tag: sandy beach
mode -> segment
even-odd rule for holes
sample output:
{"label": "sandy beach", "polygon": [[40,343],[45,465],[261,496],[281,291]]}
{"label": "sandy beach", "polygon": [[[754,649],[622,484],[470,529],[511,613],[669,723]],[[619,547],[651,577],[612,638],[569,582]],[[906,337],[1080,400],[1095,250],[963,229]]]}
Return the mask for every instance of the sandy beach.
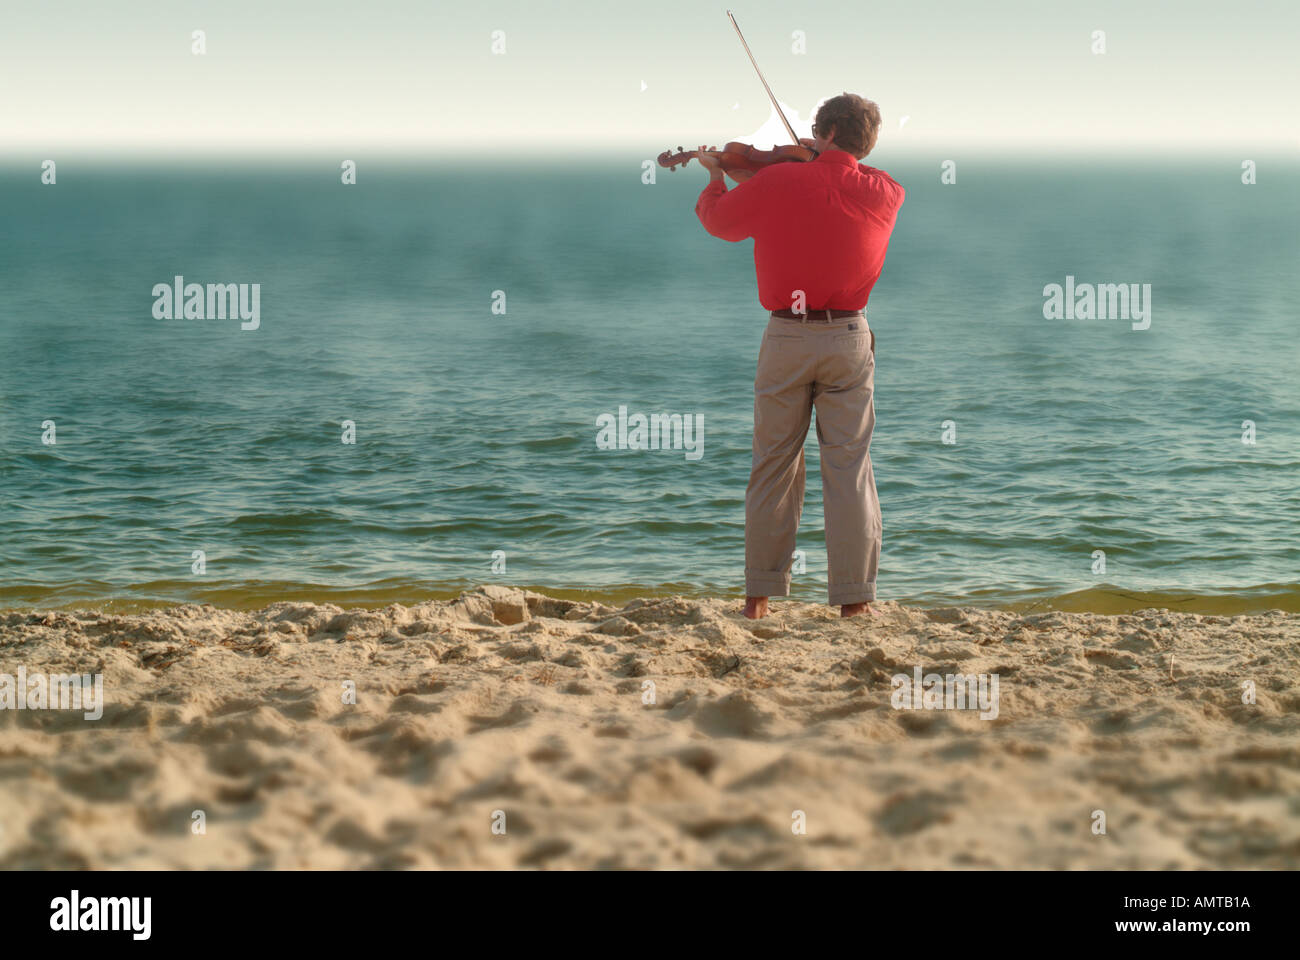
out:
{"label": "sandy beach", "polygon": [[[369,610],[286,602],[248,613],[191,605],[141,614],[0,612],[0,673],[103,675],[104,705],[97,721],[71,709],[0,709],[0,866],[7,868],[1221,868],[1294,868],[1300,864],[1300,614],[1218,617],[1156,611],[1120,616],[876,605],[877,618],[842,621],[830,607],[778,602],[766,621],[744,621],[737,599],[642,599],[618,608],[487,586],[455,600]],[[997,710],[897,708],[896,676],[911,677],[928,674],[997,676]]]}

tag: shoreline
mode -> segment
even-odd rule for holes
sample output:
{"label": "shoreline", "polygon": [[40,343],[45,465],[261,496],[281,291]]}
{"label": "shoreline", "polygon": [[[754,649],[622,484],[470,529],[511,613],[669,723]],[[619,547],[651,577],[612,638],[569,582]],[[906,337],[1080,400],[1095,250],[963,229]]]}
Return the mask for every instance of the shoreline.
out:
{"label": "shoreline", "polygon": [[[9,612],[102,612],[118,615],[141,614],[191,605],[251,613],[280,602],[331,604],[349,608],[376,610],[395,604],[414,607],[422,603],[451,601],[480,585],[472,582],[449,584],[385,581],[357,586],[271,582],[220,582],[196,588],[193,581],[167,581],[134,585],[74,584],[45,587],[29,585],[0,587],[0,615]],[[962,595],[885,596],[885,600],[918,610],[953,607],[1016,613],[1055,612],[1130,615],[1154,609],[1217,616],[1259,615],[1271,612],[1300,613],[1300,584],[1272,583],[1210,593],[1182,589],[1142,590],[1106,584],[1063,591],[1028,590]],[[744,604],[742,587],[731,591],[685,584],[629,585],[559,588],[544,584],[499,584],[499,587],[561,599],[617,606],[634,599],[679,597],[696,600],[721,599]],[[773,604],[825,604],[824,587],[807,585],[789,597],[773,598]]]}
{"label": "shoreline", "polygon": [[[1294,869],[1300,864],[1300,614],[1216,617],[1166,612],[1120,616],[876,605],[879,617],[843,620],[825,605],[785,602],[762,621],[744,621],[732,599],[640,598],[618,607],[488,586],[446,600],[372,610],[286,601],[250,613],[191,605],[138,615],[0,612],[0,673],[103,675],[103,711],[96,721],[69,710],[0,710],[1,868],[753,868]],[[996,676],[996,709],[899,707],[895,677]],[[193,812],[203,811],[206,833],[191,832]],[[509,825],[504,836],[491,830],[499,810]],[[804,834],[791,832],[797,811],[807,820]],[[1095,833],[1096,811],[1106,816],[1106,833]]]}

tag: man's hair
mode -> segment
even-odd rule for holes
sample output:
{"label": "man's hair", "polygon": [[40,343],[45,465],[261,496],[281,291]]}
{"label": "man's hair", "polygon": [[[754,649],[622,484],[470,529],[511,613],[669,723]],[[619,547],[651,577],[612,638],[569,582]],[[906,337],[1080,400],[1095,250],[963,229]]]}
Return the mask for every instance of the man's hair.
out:
{"label": "man's hair", "polygon": [[834,130],[833,143],[862,159],[875,147],[881,124],[881,114],[877,104],[862,97],[847,92],[825,101],[817,111],[813,127],[814,133],[823,137],[829,136],[832,126]]}

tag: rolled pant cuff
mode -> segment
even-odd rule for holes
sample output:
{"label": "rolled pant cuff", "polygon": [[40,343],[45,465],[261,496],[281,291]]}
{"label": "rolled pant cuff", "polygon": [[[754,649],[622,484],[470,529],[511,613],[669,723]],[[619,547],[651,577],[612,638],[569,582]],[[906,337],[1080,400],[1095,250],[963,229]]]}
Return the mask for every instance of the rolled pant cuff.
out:
{"label": "rolled pant cuff", "polygon": [[792,575],[769,571],[751,571],[747,570],[745,575],[746,581],[746,596],[756,597],[788,596]]}
{"label": "rolled pant cuff", "polygon": [[876,600],[876,583],[873,581],[865,583],[848,583],[831,585],[828,590],[828,604],[834,606],[870,602]]}

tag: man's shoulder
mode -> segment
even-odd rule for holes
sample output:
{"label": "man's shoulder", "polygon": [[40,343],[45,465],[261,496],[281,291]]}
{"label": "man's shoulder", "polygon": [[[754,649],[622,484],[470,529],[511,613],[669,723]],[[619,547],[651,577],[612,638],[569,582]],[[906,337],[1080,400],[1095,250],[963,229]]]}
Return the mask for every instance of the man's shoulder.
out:
{"label": "man's shoulder", "polygon": [[883,179],[892,183],[897,183],[892,176],[882,169],[873,167],[863,162],[859,161],[857,167],[859,174],[866,176]]}
{"label": "man's shoulder", "polygon": [[900,204],[905,194],[903,186],[884,170],[859,162],[857,166],[858,173],[872,186],[895,195]]}

